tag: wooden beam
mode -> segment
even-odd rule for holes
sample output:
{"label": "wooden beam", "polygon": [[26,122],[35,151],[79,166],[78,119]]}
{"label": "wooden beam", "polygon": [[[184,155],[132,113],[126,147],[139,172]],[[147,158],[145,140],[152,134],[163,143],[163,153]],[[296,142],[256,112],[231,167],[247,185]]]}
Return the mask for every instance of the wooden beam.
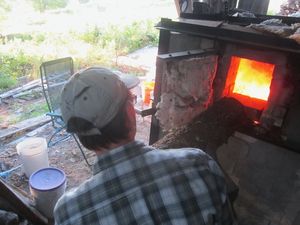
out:
{"label": "wooden beam", "polygon": [[0,131],[0,140],[1,144],[8,142],[7,140],[15,139],[20,136],[27,132],[31,131],[51,121],[51,118],[47,116],[43,115],[41,116],[23,121],[10,128]]}

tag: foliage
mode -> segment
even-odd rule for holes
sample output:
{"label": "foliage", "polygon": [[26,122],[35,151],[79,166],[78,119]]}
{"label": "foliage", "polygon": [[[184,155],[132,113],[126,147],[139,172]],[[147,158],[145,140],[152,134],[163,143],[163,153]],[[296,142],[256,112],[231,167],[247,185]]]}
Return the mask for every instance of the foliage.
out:
{"label": "foliage", "polygon": [[32,76],[37,69],[40,62],[38,59],[32,56],[25,55],[24,53],[20,52],[18,54],[14,55],[8,55],[0,54],[0,90],[2,91],[9,88],[14,87],[18,82],[18,78],[25,76],[27,76],[32,77]]}
{"label": "foliage", "polygon": [[68,3],[68,0],[29,0],[32,2],[34,9],[38,11],[43,12],[46,10],[53,9],[57,9],[66,7]]}
{"label": "foliage", "polygon": [[99,40],[101,35],[100,30],[100,28],[96,26],[95,26],[92,28],[87,30],[85,33],[81,34],[79,38],[88,43],[92,44],[96,44]]}
{"label": "foliage", "polygon": [[300,11],[300,0],[288,0],[287,2],[281,5],[280,14],[283,15],[290,15],[296,12]]}
{"label": "foliage", "polygon": [[145,46],[149,45],[158,46],[158,31],[154,27],[156,21],[146,20],[144,21],[136,21],[131,24],[127,25],[123,27],[116,25],[111,25],[105,28],[101,29],[96,26],[91,29],[88,29],[86,32],[79,36],[80,39],[86,42],[91,44],[100,46],[102,48],[114,51],[116,57],[127,54]]}
{"label": "foliage", "polygon": [[21,41],[25,41],[32,40],[33,38],[31,34],[26,33],[20,34],[22,33],[16,33],[18,34],[13,34],[7,35],[7,38],[10,39],[20,39]]}
{"label": "foliage", "polygon": [[3,55],[0,56],[0,72],[5,75],[8,76],[12,76],[10,77],[16,78],[30,74],[30,71],[31,73],[33,67],[31,63],[30,64],[28,58],[31,58],[27,56],[26,56],[22,53],[19,54],[15,56]]}
{"label": "foliage", "polygon": [[38,34],[34,37],[34,41],[35,40],[37,44],[39,44],[45,41],[46,39],[45,35],[43,34]]}
{"label": "foliage", "polygon": [[153,21],[147,20],[145,21],[136,21],[131,24],[124,27],[121,27],[117,25],[111,25],[106,28],[101,29],[96,26],[82,34],[80,38],[86,42],[92,44],[100,44],[103,48],[108,47],[112,42],[115,46],[115,48],[119,49],[124,53],[128,53],[138,49],[147,45],[158,45],[158,31],[154,28],[155,22]]}
{"label": "foliage", "polygon": [[1,12],[6,11],[10,11],[11,9],[10,5],[9,5],[7,0],[0,0],[0,8]]}
{"label": "foliage", "polygon": [[0,74],[2,74],[0,80],[2,89],[10,88],[16,85],[19,77],[26,76],[32,78],[39,78],[39,67],[42,62],[66,56],[70,56],[74,59],[75,65],[75,69],[93,65],[99,65],[109,67],[118,66],[118,56],[127,54],[145,46],[152,45],[156,46],[158,43],[158,30],[154,29],[155,21],[147,20],[134,22],[125,26],[111,25],[104,27],[95,26],[89,28],[83,33],[73,31],[68,33],[60,34],[42,32],[38,32],[19,34],[15,34],[13,38],[4,45],[6,54],[0,52]]}
{"label": "foliage", "polygon": [[4,74],[0,72],[0,92],[1,92],[7,89],[16,85],[17,81],[17,80],[12,77],[8,75],[4,75]]}
{"label": "foliage", "polygon": [[6,15],[6,12],[10,11],[11,9],[10,5],[9,5],[7,0],[0,0],[0,21],[4,20]]}

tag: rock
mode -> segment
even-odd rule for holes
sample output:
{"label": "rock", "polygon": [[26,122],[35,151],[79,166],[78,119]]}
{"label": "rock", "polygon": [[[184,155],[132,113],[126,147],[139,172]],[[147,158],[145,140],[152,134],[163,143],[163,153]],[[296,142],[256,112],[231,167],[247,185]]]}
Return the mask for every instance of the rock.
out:
{"label": "rock", "polygon": [[76,161],[73,157],[72,159],[71,157],[70,162],[75,163]]}
{"label": "rock", "polygon": [[75,149],[73,149],[71,153],[73,154],[71,155],[77,156],[77,153]]}
{"label": "rock", "polygon": [[0,125],[0,129],[7,129],[9,127],[8,123],[5,123]]}
{"label": "rock", "polygon": [[0,224],[3,225],[17,225],[19,224],[19,220],[18,215],[12,212],[4,211],[5,210],[0,210]]}

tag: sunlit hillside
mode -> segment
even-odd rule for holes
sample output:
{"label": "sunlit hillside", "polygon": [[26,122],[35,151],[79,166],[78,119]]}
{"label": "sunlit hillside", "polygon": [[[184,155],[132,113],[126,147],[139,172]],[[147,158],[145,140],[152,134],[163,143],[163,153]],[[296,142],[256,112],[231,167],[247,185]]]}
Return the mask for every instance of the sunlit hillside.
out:
{"label": "sunlit hillside", "polygon": [[[93,0],[58,0],[54,1],[38,0],[0,0],[0,80],[1,78],[0,91],[10,88],[18,84],[18,77],[28,77],[31,79],[38,77],[38,68],[41,62],[62,57],[70,56],[74,59],[76,68],[84,66],[98,64],[113,67],[118,66],[118,57],[129,53],[146,46],[157,45],[158,39],[158,30],[154,27],[161,17],[176,18],[177,14],[174,2],[173,0]],[[59,4],[66,4],[62,7],[55,7]]]}
{"label": "sunlit hillside", "polygon": [[176,12],[175,5],[173,0],[126,0],[91,0],[87,1],[69,0],[67,6],[64,8],[51,10],[47,10],[41,13],[33,8],[30,0],[11,0],[7,3],[10,5],[11,11],[7,13],[7,19],[1,22],[1,33],[7,34],[14,33],[18,33],[35,31],[56,32],[81,31],[86,30],[88,26],[102,26],[112,24],[125,25],[137,20],[155,19],[159,17],[167,17],[172,18],[176,16]]}

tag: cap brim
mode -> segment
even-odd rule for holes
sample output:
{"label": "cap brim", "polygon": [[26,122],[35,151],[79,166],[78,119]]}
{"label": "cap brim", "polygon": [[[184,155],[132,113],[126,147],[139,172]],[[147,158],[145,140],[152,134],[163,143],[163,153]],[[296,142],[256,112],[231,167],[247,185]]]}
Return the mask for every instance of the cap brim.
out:
{"label": "cap brim", "polygon": [[117,75],[118,75],[121,81],[125,84],[128,89],[131,89],[137,86],[140,82],[139,78],[136,76],[129,74],[125,74],[119,71],[112,71]]}

